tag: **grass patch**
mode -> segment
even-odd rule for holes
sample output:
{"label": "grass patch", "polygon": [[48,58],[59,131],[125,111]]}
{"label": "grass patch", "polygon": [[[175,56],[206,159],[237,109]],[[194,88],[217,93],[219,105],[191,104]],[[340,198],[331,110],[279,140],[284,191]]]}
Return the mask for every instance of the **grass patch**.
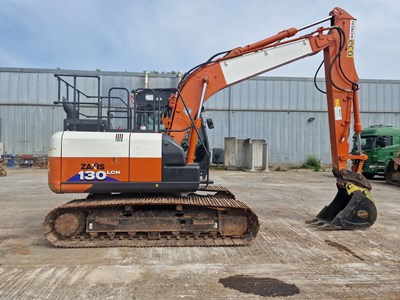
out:
{"label": "grass patch", "polygon": [[223,164],[219,165],[210,165],[210,166],[209,168],[213,170],[225,170],[225,168]]}
{"label": "grass patch", "polygon": [[281,166],[279,166],[273,171],[287,171],[287,169]]}
{"label": "grass patch", "polygon": [[320,171],[321,169],[321,163],[320,159],[319,159],[314,155],[309,155],[307,158],[306,162],[301,165],[301,168],[306,169],[311,169],[315,171]]}

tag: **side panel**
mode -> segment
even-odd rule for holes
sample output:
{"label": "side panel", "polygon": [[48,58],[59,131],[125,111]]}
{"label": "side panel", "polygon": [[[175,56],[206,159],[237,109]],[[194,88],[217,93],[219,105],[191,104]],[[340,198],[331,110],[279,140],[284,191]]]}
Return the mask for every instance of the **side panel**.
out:
{"label": "side panel", "polygon": [[[86,185],[97,184],[105,184],[113,182],[124,182],[128,181],[129,175],[129,133],[95,132],[69,132],[64,132],[62,143],[62,164],[61,168],[62,172],[61,176],[63,184],[82,184]],[[62,187],[64,192],[67,192],[66,187]],[[77,191],[82,192],[82,187]]]}
{"label": "side panel", "polygon": [[51,137],[48,152],[48,183],[50,190],[56,193],[62,193],[61,190],[61,144],[63,132],[57,132]]}
{"label": "side panel", "polygon": [[77,132],[67,131],[53,134],[49,151],[49,186],[52,191],[58,193],[111,192],[127,192],[139,190],[143,191],[149,188],[142,185],[151,183],[158,185],[162,180],[162,133],[123,133],[101,132]]}
{"label": "side panel", "polygon": [[132,182],[162,182],[162,134],[158,133],[131,133],[130,146],[130,176],[129,180]]}
{"label": "side panel", "polygon": [[130,134],[128,133],[100,132],[66,131],[63,133],[62,148],[62,157],[73,157],[77,158],[88,157],[104,157],[115,158],[128,157],[129,153],[129,142]]}
{"label": "side panel", "polygon": [[[96,186],[113,186],[108,190],[111,192],[118,187],[115,184],[129,181],[129,147],[130,133],[96,132],[77,132],[68,131],[55,135],[61,148],[59,152],[54,151],[50,169],[51,174],[51,178],[56,178],[59,171],[60,187],[59,192],[63,193],[86,192]],[[59,170],[51,166],[55,163],[59,168]]]}

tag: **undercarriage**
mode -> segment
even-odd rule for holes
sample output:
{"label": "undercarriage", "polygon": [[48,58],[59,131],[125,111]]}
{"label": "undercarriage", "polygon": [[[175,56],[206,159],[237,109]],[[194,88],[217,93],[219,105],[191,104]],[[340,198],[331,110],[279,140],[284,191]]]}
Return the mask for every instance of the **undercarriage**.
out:
{"label": "undercarriage", "polygon": [[106,195],[102,194],[90,195],[85,199],[74,200],[57,207],[48,214],[43,225],[46,239],[54,246],[68,248],[91,247],[118,247],[203,246],[237,246],[249,244],[257,234],[259,228],[258,219],[248,206],[237,200],[229,191],[222,187],[214,186],[201,188],[198,192],[184,195],[172,195],[126,194]]}

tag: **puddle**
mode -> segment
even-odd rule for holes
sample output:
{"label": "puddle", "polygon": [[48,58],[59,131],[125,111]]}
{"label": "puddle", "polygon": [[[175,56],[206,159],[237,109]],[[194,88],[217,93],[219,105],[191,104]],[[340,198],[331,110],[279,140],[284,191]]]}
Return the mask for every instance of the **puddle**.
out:
{"label": "puddle", "polygon": [[296,294],[300,292],[299,288],[293,284],[288,284],[284,282],[277,279],[271,278],[264,278],[241,275],[237,275],[219,279],[219,283],[221,283],[224,287],[237,290],[244,293],[249,293],[261,296],[272,297],[281,297],[290,296]]}
{"label": "puddle", "polygon": [[335,242],[329,240],[325,240],[325,243],[329,245],[330,246],[337,248],[339,251],[343,251],[346,252],[356,258],[362,261],[364,261],[365,260],[361,257],[357,255],[350,249],[345,246]]}

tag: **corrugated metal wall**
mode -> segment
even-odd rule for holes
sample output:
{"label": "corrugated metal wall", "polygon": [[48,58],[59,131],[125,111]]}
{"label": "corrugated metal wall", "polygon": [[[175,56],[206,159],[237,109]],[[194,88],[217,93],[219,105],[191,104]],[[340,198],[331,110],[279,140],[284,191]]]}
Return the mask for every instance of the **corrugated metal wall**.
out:
{"label": "corrugated metal wall", "polygon": [[[243,139],[247,138],[264,139],[269,143],[269,158],[271,163],[301,163],[305,161],[308,155],[315,154],[325,163],[331,162],[327,108],[325,95],[316,90],[313,80],[309,78],[283,78],[257,77],[226,89],[220,92],[207,102],[207,115],[213,118],[216,127],[209,135],[212,147],[223,148],[223,137],[228,136]],[[400,81],[390,80],[361,80],[360,86],[361,118],[364,127],[379,124],[386,124],[400,126]],[[318,84],[320,88],[324,89],[325,82],[319,78]],[[308,122],[309,118],[313,118],[313,122]]]}
{"label": "corrugated metal wall", "polygon": [[[58,84],[54,74],[70,74],[100,76],[101,80],[101,95],[107,95],[109,88],[114,86],[125,87],[129,89],[144,87],[144,73],[112,72],[80,71],[72,71],[37,69],[26,69],[0,68],[0,141],[4,142],[7,153],[12,154],[47,154],[49,139],[54,132],[62,130],[65,113],[60,105],[54,105],[53,102],[58,100]],[[76,87],[90,96],[97,95],[98,83],[96,78],[78,78]],[[151,75],[149,79],[150,86],[166,87],[177,86],[177,77],[170,75]],[[64,77],[72,85],[74,78]],[[66,91],[63,87],[61,96],[65,95]],[[113,96],[122,95],[114,91]],[[87,110],[86,112],[94,113],[94,110]]]}
{"label": "corrugated metal wall", "polygon": [[[206,117],[213,117],[215,128],[209,131],[209,135],[211,148],[223,148],[224,137],[265,139],[269,145],[269,159],[271,163],[302,163],[310,153],[318,156],[325,163],[330,163],[329,128],[327,118],[325,97],[315,89],[312,79],[306,78],[287,78],[257,77],[228,88],[213,96],[206,104]],[[144,87],[144,73],[79,71],[46,70],[38,69],[18,69],[0,68],[0,140],[5,143],[6,152],[16,154],[43,154],[47,152],[49,138],[53,132],[62,130],[64,115],[63,109],[52,104],[57,100],[57,81],[53,73],[75,73],[83,75],[95,75],[101,78],[101,94],[106,95],[110,87],[115,86],[125,87],[129,89]],[[363,125],[388,124],[400,126],[400,81],[390,80],[362,80],[360,86],[361,114]],[[149,87],[177,87],[177,78],[173,75],[162,75],[149,74]],[[92,78],[78,79],[77,87],[89,95],[97,94],[97,80]],[[322,88],[325,83],[319,79],[319,84]],[[309,123],[309,118],[315,119]]]}

